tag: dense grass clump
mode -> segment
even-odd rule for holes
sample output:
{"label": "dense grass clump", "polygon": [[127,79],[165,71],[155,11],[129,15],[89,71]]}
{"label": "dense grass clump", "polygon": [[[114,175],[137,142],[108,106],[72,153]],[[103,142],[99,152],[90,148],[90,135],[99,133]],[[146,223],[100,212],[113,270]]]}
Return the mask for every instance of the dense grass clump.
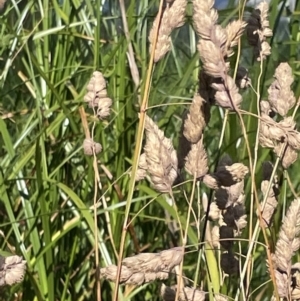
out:
{"label": "dense grass clump", "polygon": [[300,300],[299,228],[300,206],[298,175],[300,142],[298,106],[300,101],[299,60],[300,1],[284,1],[228,1],[226,8],[218,9],[219,3],[212,0],[106,0],[0,1],[1,40],[0,45],[0,133],[0,300],[70,301],[77,300],[165,300],[169,301],[236,300]]}

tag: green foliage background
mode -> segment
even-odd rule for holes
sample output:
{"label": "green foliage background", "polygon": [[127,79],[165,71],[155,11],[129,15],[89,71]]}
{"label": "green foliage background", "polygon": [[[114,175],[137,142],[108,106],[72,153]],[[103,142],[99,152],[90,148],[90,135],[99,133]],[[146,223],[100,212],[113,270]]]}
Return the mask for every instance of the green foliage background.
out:
{"label": "green foliage background", "polygon": [[[148,34],[158,7],[158,0],[125,0],[128,25],[142,84],[137,92],[134,86],[126,53],[128,48],[120,15],[119,2],[115,0],[100,1],[58,0],[12,1],[7,3],[0,17],[0,106],[1,111],[0,126],[0,244],[1,256],[13,253],[24,257],[27,262],[28,271],[22,284],[0,290],[0,300],[95,300],[95,235],[93,211],[94,173],[91,159],[83,154],[82,146],[84,134],[78,109],[82,105],[87,84],[94,70],[100,70],[107,80],[108,94],[113,100],[112,114],[107,121],[96,121],[95,140],[101,142],[104,151],[98,156],[102,190],[98,193],[105,196],[108,208],[101,203],[97,210],[97,218],[101,267],[116,262],[113,244],[118,251],[122,231],[129,176],[127,172],[132,163],[139,109],[137,96],[143,92],[149,58]],[[197,41],[192,26],[190,5],[186,25],[172,34],[173,42],[172,50],[154,69],[149,99],[149,114],[173,141],[177,149],[182,115],[197,88],[199,60],[196,48]],[[176,219],[175,211],[166,201],[166,197],[158,194],[144,181],[136,185],[129,218],[135,218],[129,229],[125,245],[125,257],[140,252],[157,252],[180,244],[178,233],[171,232],[166,221],[166,212]],[[300,94],[300,37],[299,33],[300,1],[296,1],[295,11],[291,11],[286,5],[288,1],[272,0],[270,4],[270,26],[275,31],[271,41],[272,53],[265,63],[261,90],[264,98],[277,64],[287,60],[294,71],[295,80],[293,89],[297,98]],[[223,112],[214,106],[211,120],[205,131],[204,137],[212,171],[220,154],[227,153],[237,162],[248,163],[247,153],[242,138],[240,147],[235,147],[242,136],[238,120],[234,114],[230,115],[226,127],[225,139],[220,150],[218,148]],[[251,301],[263,291],[267,301],[273,292],[265,262],[265,249],[259,245],[253,255],[255,261],[251,285],[253,290],[265,284],[251,295]],[[273,247],[284,210],[293,197],[283,171],[278,169],[282,182],[279,207],[269,241]],[[159,282],[120,292],[120,300],[159,300]],[[185,257],[184,272],[189,278],[194,279],[198,253],[197,230],[193,221],[190,226],[188,245],[197,246]],[[252,58],[252,51],[243,37],[241,63],[248,69],[255,90],[260,67]],[[173,189],[181,222],[185,226],[188,205],[183,192],[189,195],[192,184]],[[256,113],[256,97],[252,89],[242,91],[243,99],[242,110]],[[224,26],[233,18],[238,18],[238,8],[231,0],[228,7],[219,11],[220,21]],[[250,143],[254,145],[257,119],[246,114],[244,118]],[[272,151],[260,149],[257,173],[257,186],[261,182],[261,163],[265,160],[276,161]],[[299,191],[299,161],[287,171],[296,192]],[[230,296],[239,283],[237,276],[225,281],[222,292]],[[114,285],[105,281],[101,285],[102,300],[111,300]],[[206,267],[203,261],[200,267],[200,281],[206,289]],[[249,214],[250,178],[245,187]],[[90,110],[85,105],[90,125],[95,121]],[[242,251],[247,250],[247,242],[242,242]],[[113,243],[109,237],[108,224],[111,228]],[[198,195],[206,191],[209,196],[209,191],[202,187]],[[253,9],[247,6],[246,15]],[[233,67],[236,61],[234,56],[231,60]],[[166,283],[174,283],[174,278]],[[147,207],[136,215],[149,202]],[[298,124],[300,115],[296,114]]]}

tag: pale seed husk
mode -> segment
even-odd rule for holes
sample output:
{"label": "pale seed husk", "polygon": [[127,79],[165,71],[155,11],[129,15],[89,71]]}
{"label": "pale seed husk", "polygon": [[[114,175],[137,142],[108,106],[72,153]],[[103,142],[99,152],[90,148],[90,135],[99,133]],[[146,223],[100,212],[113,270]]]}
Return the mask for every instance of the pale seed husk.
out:
{"label": "pale seed husk", "polygon": [[147,166],[147,170],[150,176],[153,186],[157,191],[162,192],[170,192],[173,183],[178,175],[177,171],[178,167],[177,155],[171,140],[165,137],[163,131],[160,130],[150,117],[146,116],[145,126],[146,132],[146,143],[144,148],[144,152],[146,156]]}
{"label": "pale seed husk", "polygon": [[22,257],[14,255],[15,256],[10,256],[6,257],[0,256],[0,287],[3,286],[8,285],[10,286],[14,284],[22,282],[26,271],[26,261],[23,260]]}
{"label": "pale seed husk", "polygon": [[207,120],[209,120],[209,110],[208,105],[204,99],[198,94],[196,94],[193,99],[193,101],[190,107],[189,111],[184,120],[183,134],[189,142],[196,144],[197,142],[201,139],[204,128],[206,125]]}
{"label": "pale seed husk", "polygon": [[85,155],[92,156],[101,152],[102,151],[102,147],[100,143],[95,142],[92,138],[86,138],[83,143],[83,147],[84,153]]}
{"label": "pale seed husk", "polygon": [[161,21],[157,16],[154,21],[149,35],[150,49],[149,53],[151,53],[154,41],[155,32],[157,31],[157,27],[159,26],[159,28],[157,40],[154,57],[154,62],[157,62],[163,58],[167,52],[169,52],[171,48],[171,40],[170,35],[174,29],[180,27],[184,24],[185,20],[185,12],[187,1],[185,0],[174,0],[172,5],[166,7],[162,15]]}
{"label": "pale seed husk", "polygon": [[276,79],[271,85],[268,90],[268,95],[269,93],[268,99],[270,103],[272,110],[278,113],[282,116],[286,116],[289,110],[295,105],[296,99],[293,92],[290,87],[294,80],[292,73],[292,70],[288,64],[289,63],[282,63],[277,67],[274,75]]}
{"label": "pale seed husk", "polygon": [[202,139],[196,143],[191,145],[191,149],[186,158],[185,168],[188,173],[194,177],[199,178],[200,178],[207,174],[208,170],[208,160],[206,152],[203,145],[203,141]]}

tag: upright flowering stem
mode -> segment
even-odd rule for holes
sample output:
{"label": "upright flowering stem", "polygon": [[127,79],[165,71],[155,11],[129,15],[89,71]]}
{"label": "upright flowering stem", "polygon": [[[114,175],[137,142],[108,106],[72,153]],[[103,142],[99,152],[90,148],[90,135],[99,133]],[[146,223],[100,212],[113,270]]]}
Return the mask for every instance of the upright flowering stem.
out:
{"label": "upright flowering stem", "polygon": [[[154,63],[155,47],[153,47],[149,64],[147,74],[141,107],[140,110],[140,117],[137,135],[136,140],[136,144],[133,161],[132,172],[132,176],[129,183],[129,187],[126,205],[125,212],[125,216],[123,225],[123,229],[121,237],[119,254],[118,261],[118,266],[116,278],[116,282],[113,301],[118,301],[118,293],[120,280],[121,266],[122,259],[124,250],[125,240],[127,232],[127,228],[128,220],[132,198],[135,185],[135,179],[138,167],[139,157],[141,152],[142,146],[142,139],[144,131],[145,121],[145,112],[147,108],[148,104],[148,100],[151,78]],[[158,33],[159,27],[157,27],[154,35],[153,44],[155,46],[157,42]],[[163,0],[160,1],[158,16],[160,20],[162,14]]]}

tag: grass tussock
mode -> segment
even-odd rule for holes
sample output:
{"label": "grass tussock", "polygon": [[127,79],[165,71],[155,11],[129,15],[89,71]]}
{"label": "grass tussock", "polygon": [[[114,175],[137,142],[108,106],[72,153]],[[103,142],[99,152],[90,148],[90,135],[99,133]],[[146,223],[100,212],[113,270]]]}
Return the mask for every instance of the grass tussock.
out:
{"label": "grass tussock", "polygon": [[260,1],[253,7],[240,0],[237,7],[222,10],[214,0],[102,1],[88,0],[80,5],[75,1],[48,1],[21,3],[0,1],[2,41],[0,45],[1,118],[0,207],[1,240],[0,257],[0,300],[70,301],[75,300],[162,300],[166,301],[243,300],[300,300],[300,263],[298,253],[300,246],[299,160],[300,140],[298,109],[300,100],[299,61],[300,45],[296,19],[300,8],[300,3],[296,2],[295,7],[285,1]]}

